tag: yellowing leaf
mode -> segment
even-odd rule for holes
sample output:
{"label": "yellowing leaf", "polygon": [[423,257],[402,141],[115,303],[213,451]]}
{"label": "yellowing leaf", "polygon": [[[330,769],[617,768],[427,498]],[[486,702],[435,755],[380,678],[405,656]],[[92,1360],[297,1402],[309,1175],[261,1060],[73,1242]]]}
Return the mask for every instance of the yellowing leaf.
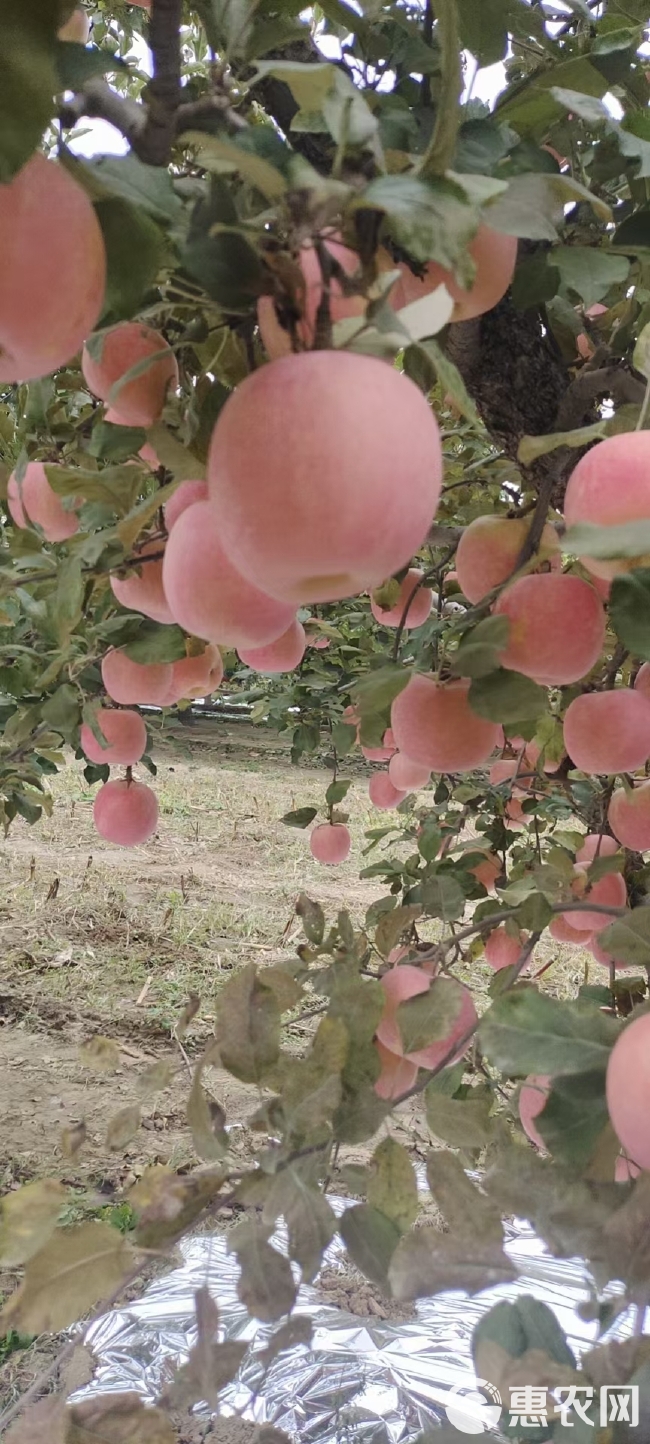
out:
{"label": "yellowing leaf", "polygon": [[413,1166],[405,1148],[395,1140],[389,1137],[381,1141],[375,1150],[371,1161],[367,1197],[368,1204],[389,1218],[404,1233],[416,1220],[419,1210],[417,1180]]}
{"label": "yellowing leaf", "polygon": [[101,1299],[109,1297],[132,1270],[135,1257],[133,1250],[117,1230],[102,1222],[87,1222],[67,1230],[57,1230],[46,1245],[28,1261],[22,1284],[7,1302],[0,1316],[0,1330],[14,1328],[24,1333],[56,1332],[72,1324]]}
{"label": "yellowing leaf", "polygon": [[59,1181],[44,1179],[24,1186],[0,1199],[0,1265],[11,1268],[24,1263],[43,1246],[54,1230],[66,1196],[66,1191]]}

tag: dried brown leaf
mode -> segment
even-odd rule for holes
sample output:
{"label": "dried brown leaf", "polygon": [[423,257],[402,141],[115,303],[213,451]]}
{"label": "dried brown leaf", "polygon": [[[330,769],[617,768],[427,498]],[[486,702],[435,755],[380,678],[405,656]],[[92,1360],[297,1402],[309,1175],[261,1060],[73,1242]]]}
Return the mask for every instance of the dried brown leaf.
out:
{"label": "dried brown leaf", "polygon": [[207,1288],[203,1287],[195,1293],[195,1309],[197,1321],[197,1344],[191,1349],[187,1364],[179,1369],[169,1391],[169,1398],[174,1408],[189,1408],[193,1403],[205,1402],[218,1411],[220,1391],[236,1376],[248,1348],[247,1343],[228,1340],[222,1343],[218,1342],[219,1313],[217,1305]]}
{"label": "dried brown leaf", "polygon": [[247,1220],[237,1225],[229,1236],[228,1249],[237,1255],[240,1271],[237,1289],[239,1299],[252,1316],[264,1322],[274,1322],[292,1310],[297,1292],[288,1258],[278,1253],[268,1242],[269,1229]]}
{"label": "dried brown leaf", "polygon": [[256,965],[251,963],[230,979],[219,995],[217,1008],[216,1039],[222,1065],[242,1082],[260,1083],[278,1060],[280,1049],[280,1010],[275,996],[258,975]]}
{"label": "dried brown leaf", "polygon": [[106,1146],[113,1151],[120,1151],[124,1148],[139,1129],[141,1120],[141,1111],[138,1105],[130,1105],[117,1112],[109,1121],[106,1134]]}
{"label": "dried brown leaf", "polygon": [[225,1128],[226,1115],[222,1107],[206,1093],[202,1083],[202,1077],[206,1062],[205,1055],[198,1063],[195,1069],[187,1106],[187,1121],[198,1156],[205,1162],[213,1162],[222,1158],[228,1149],[228,1138]]}
{"label": "dried brown leaf", "polygon": [[174,1075],[174,1067],[172,1061],[167,1059],[160,1059],[144,1070],[136,1080],[137,1092],[141,1097],[145,1098],[165,1089],[170,1085]]}
{"label": "dried brown leaf", "polygon": [[120,1051],[119,1046],[115,1040],[98,1035],[91,1039],[80,1048],[80,1060],[87,1067],[99,1072],[109,1073],[115,1071],[120,1066]]}
{"label": "dried brown leaf", "polygon": [[200,1009],[201,1003],[200,996],[194,992],[190,992],[187,1003],[185,1004],[177,1022],[174,1028],[174,1034],[178,1040],[182,1040],[188,1027]]}
{"label": "dried brown leaf", "polygon": [[168,1416],[161,1409],[146,1407],[135,1392],[114,1395],[105,1395],[82,1402],[69,1409],[65,1444],[176,1444],[177,1435]]}
{"label": "dried brown leaf", "polygon": [[5,1436],[4,1444],[64,1444],[67,1413],[64,1402],[60,1399],[53,1397],[48,1397],[27,1409],[15,1422]]}
{"label": "dried brown leaf", "polygon": [[60,1149],[64,1157],[73,1158],[87,1140],[87,1129],[84,1119],[76,1123],[62,1128],[59,1140]]}
{"label": "dried brown leaf", "polygon": [[148,1248],[157,1248],[170,1243],[180,1237],[221,1189],[226,1176],[212,1171],[180,1176],[163,1166],[155,1165],[145,1170],[141,1178],[129,1193],[129,1201],[138,1216],[138,1225],[135,1236],[136,1243]]}

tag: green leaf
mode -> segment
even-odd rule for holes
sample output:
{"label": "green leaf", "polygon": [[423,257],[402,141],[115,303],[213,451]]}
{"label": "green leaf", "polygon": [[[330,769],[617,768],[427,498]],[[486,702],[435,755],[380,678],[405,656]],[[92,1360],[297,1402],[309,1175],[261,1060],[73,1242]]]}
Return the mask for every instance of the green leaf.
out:
{"label": "green leaf", "polygon": [[485,219],[493,228],[515,236],[537,240],[556,240],[564,219],[564,208],[572,202],[588,202],[600,220],[611,220],[610,208],[585,187],[564,174],[543,172],[528,172],[514,176],[509,182],[508,191],[496,198],[485,210]]}
{"label": "green leaf", "polygon": [[547,691],[531,679],[515,672],[504,669],[499,669],[472,681],[468,699],[471,707],[477,714],[491,721],[505,724],[537,719],[547,710]]}
{"label": "green leaf", "polygon": [[451,396],[454,403],[464,417],[483,435],[484,427],[473,400],[468,392],[460,372],[435,340],[430,338],[406,349],[405,361],[410,351],[414,351],[420,355],[424,354],[426,360],[433,369],[433,380],[437,380],[444,394]]}
{"label": "green leaf", "polygon": [[563,539],[563,549],[582,556],[591,556],[601,559],[610,559],[622,557],[640,557],[646,552],[650,552],[650,521],[640,520],[611,526],[599,526],[589,523],[578,523],[568,528]]}
{"label": "green leaf", "polygon": [[503,59],[507,51],[511,0],[482,0],[478,6],[474,0],[458,0],[458,21],[462,46],[470,51],[481,66],[489,66]]}
{"label": "green leaf", "polygon": [[369,1167],[369,1179],[367,1189],[367,1203],[393,1222],[401,1233],[406,1232],[416,1220],[419,1212],[418,1188],[416,1174],[406,1148],[395,1140],[389,1137],[383,1140],[374,1151]]}
{"label": "green leaf", "polygon": [[637,907],[624,916],[609,924],[598,936],[599,945],[618,961],[635,966],[640,965],[644,967],[650,965],[650,909],[645,907]]}
{"label": "green leaf", "polygon": [[340,779],[330,784],[327,789],[325,795],[325,800],[328,806],[333,806],[343,801],[347,794],[351,785],[351,779]]}
{"label": "green leaf", "polygon": [[609,1121],[605,1092],[605,1072],[601,1069],[589,1072],[583,1072],[566,1077],[556,1077],[542,1112],[537,1116],[535,1123],[550,1153],[563,1162],[581,1171],[588,1164]]}
{"label": "green leaf", "polygon": [[236,225],[226,225],[219,219],[221,194],[219,177],[212,177],[218,184],[212,187],[209,195],[200,199],[194,207],[186,243],[182,252],[182,262],[191,275],[197,280],[211,298],[226,312],[241,313],[248,311],[264,285],[263,271],[258,253],[244,230]]}
{"label": "green leaf", "polygon": [[160,663],[171,662],[183,659],[186,655],[185,635],[177,625],[160,624],[145,618],[138,628],[137,634],[134,639],[123,644],[122,649],[131,660],[141,663],[152,662]]}
{"label": "green leaf", "polygon": [[8,183],[28,160],[38,145],[55,109],[54,97],[59,88],[55,62],[56,32],[60,22],[58,0],[2,0],[2,44],[0,48],[0,183]]}
{"label": "green leaf", "polygon": [[367,1204],[360,1204],[347,1209],[339,1219],[339,1231],[351,1259],[361,1272],[387,1292],[388,1271],[391,1259],[399,1242],[400,1232],[395,1222],[376,1209]]}
{"label": "green leaf", "polygon": [[371,672],[356,683],[352,691],[353,699],[357,706],[361,721],[361,740],[364,745],[379,745],[370,741],[366,742],[366,728],[377,717],[387,712],[394,699],[407,686],[411,674],[409,669],[395,664],[390,664]]}
{"label": "green leaf", "polygon": [[356,742],[357,731],[356,727],[346,723],[342,722],[335,724],[332,729],[332,742],[338,757],[342,758],[350,753]]}
{"label": "green leaf", "polygon": [[[639,568],[631,573],[618,575],[613,578],[609,602],[609,615],[615,631],[621,641],[636,657],[650,660],[650,568]],[[645,523],[637,523],[637,545],[643,544],[643,534]]]}
{"label": "green leaf", "polygon": [[57,89],[78,92],[90,78],[119,70],[128,74],[129,68],[123,60],[109,50],[90,45],[86,46],[75,42],[57,40],[55,44],[54,55],[59,84]]}
{"label": "green leaf", "polygon": [[301,829],[307,828],[314,820],[318,813],[318,809],[313,807],[304,807],[290,812],[286,814],[280,819],[285,825]]}
{"label": "green leaf", "polygon": [[377,925],[375,935],[375,945],[383,957],[387,957],[398,942],[401,936],[421,914],[422,910],[418,905],[397,906],[390,911],[383,914]]}
{"label": "green leaf", "polygon": [[450,978],[435,978],[426,992],[407,999],[399,1004],[396,1014],[396,1020],[399,1030],[405,1055],[417,1052],[448,1037],[461,1011],[464,993],[463,987],[457,980]]}
{"label": "green leaf", "polygon": [[206,471],[205,465],[191,450],[180,443],[176,437],[163,422],[156,422],[147,432],[147,441],[152,447],[167,470],[171,471],[177,482],[188,479],[205,479]]}
{"label": "green leaf", "polygon": [[509,619],[499,616],[491,616],[480,622],[474,627],[465,632],[453,660],[453,671],[459,675],[476,678],[485,676],[499,668],[499,653],[507,644],[510,627]]}
{"label": "green leaf", "polygon": [[280,1011],[275,997],[258,976],[255,964],[247,965],[227,982],[218,995],[215,1033],[222,1066],[243,1082],[260,1083],[278,1060],[280,1048]]}
{"label": "green leaf", "polygon": [[375,144],[374,148],[378,152],[379,148],[376,144],[378,129],[378,121],[373,111],[360,90],[345,71],[335,66],[333,86],[323,99],[320,108],[330,133],[337,146],[348,147],[366,147]]}
{"label": "green leaf", "polygon": [[474,1294],[491,1287],[511,1281],[515,1276],[514,1268],[504,1251],[500,1240],[481,1236],[478,1221],[473,1235],[444,1233],[433,1227],[422,1228],[405,1236],[396,1249],[389,1267],[389,1280],[393,1294],[398,1300],[408,1301],[437,1294],[444,1291],[458,1289]]}
{"label": "green leaf", "polygon": [[273,59],[256,63],[256,75],[251,83],[255,85],[258,81],[270,75],[286,83],[299,108],[309,111],[320,111],[324,101],[333,88],[337,71],[333,63],[298,63],[290,60],[284,61]]}
{"label": "green leaf", "polygon": [[629,262],[626,257],[616,255],[602,248],[581,246],[557,246],[552,253],[552,263],[560,272],[563,285],[574,295],[579,297],[587,308],[603,299],[612,286],[621,284],[625,281],[629,271]]}
{"label": "green leaf", "polygon": [[42,717],[69,743],[80,721],[81,711],[81,698],[76,688],[69,683],[64,683],[49,697],[42,707]]}
{"label": "green leaf", "polygon": [[94,425],[87,448],[88,454],[100,460],[119,462],[136,455],[146,442],[146,431],[142,428],[125,427],[101,420]]}
{"label": "green leaf", "polygon": [[646,378],[650,378],[650,324],[646,324],[641,330],[636,341],[633,354],[633,364],[636,370],[640,371]]}
{"label": "green leaf", "polygon": [[[214,170],[218,174],[227,169],[237,170],[248,181],[269,201],[278,201],[287,189],[287,179],[277,167],[263,155],[243,144],[241,139],[237,142],[223,135],[208,135],[202,131],[184,133],[184,143],[192,146],[199,164],[209,171]],[[278,150],[286,149],[277,137]]]}
{"label": "green leaf", "polygon": [[171,174],[166,168],[148,165],[141,161],[131,152],[123,157],[104,156],[90,162],[80,163],[91,179],[99,181],[107,193],[116,195],[153,216],[157,220],[168,224],[178,221],[183,211],[183,204],[175,191]]}
{"label": "green leaf", "polygon": [[538,69],[519,87],[505,94],[495,108],[497,117],[513,126],[520,135],[543,141],[550,125],[563,116],[566,108],[573,109],[557,91],[570,91],[584,97],[592,96],[601,97],[607,91],[607,82],[585,56],[561,61],[545,69]]}
{"label": "green leaf", "polygon": [[517,457],[522,466],[528,467],[541,456],[563,446],[574,447],[584,447],[607,436],[607,422],[603,420],[598,422],[566,432],[553,433],[537,436],[523,436],[518,446]]}
{"label": "green leaf", "polygon": [[470,1096],[460,1101],[447,1096],[429,1086],[424,1093],[427,1121],[431,1132],[436,1138],[452,1147],[464,1149],[483,1148],[489,1140],[491,1129],[490,1112],[491,1098],[474,1099]]}
{"label": "green leaf", "polygon": [[384,213],[386,228],[397,243],[403,246],[418,261],[438,260],[445,267],[454,269],[477,230],[478,211],[469,204],[458,187],[444,180],[426,181],[412,175],[383,175],[371,181],[355,204],[358,210],[368,209]]}
{"label": "green leaf", "polygon": [[448,873],[438,873],[425,879],[421,885],[420,893],[424,912],[429,916],[438,917],[447,922],[459,920],[463,915],[465,907],[465,895],[458,881]]}
{"label": "green leaf", "polygon": [[515,1075],[534,1073],[561,1076],[606,1068],[610,1051],[620,1031],[618,1023],[601,1012],[580,1002],[562,1001],[540,993],[532,986],[516,987],[496,1000],[481,1021],[478,1033],[482,1049],[488,1059],[504,1073]]}
{"label": "green leaf", "polygon": [[575,1369],[576,1361],[555,1314],[548,1305],[530,1296],[522,1295],[513,1303],[502,1300],[480,1319],[474,1330],[472,1342],[472,1351],[477,1374],[494,1381],[497,1386],[501,1381],[507,1385],[507,1377],[517,1377],[512,1371],[512,1362],[526,1357],[537,1358],[547,1377],[554,1375],[552,1364],[566,1366]]}
{"label": "green leaf", "polygon": [[112,197],[95,202],[95,209],[101,228],[107,257],[107,277],[101,323],[131,318],[137,311],[157,275],[163,256],[163,236],[157,224],[140,208],[119,197]]}
{"label": "green leaf", "polygon": [[58,645],[64,648],[81,618],[85,587],[81,561],[76,555],[70,555],[60,564],[54,600],[54,618]]}

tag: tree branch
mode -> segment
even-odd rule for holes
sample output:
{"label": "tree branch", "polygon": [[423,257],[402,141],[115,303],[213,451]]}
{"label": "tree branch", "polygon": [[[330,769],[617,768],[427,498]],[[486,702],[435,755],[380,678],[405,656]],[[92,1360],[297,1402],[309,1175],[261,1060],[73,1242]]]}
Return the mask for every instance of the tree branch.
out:
{"label": "tree branch", "polygon": [[87,80],[77,95],[60,109],[59,118],[62,124],[67,127],[73,126],[84,115],[105,120],[114,126],[128,140],[137,155],[139,140],[145,130],[147,118],[145,109],[140,103],[129,97],[119,95],[104,81],[96,77]]}
{"label": "tree branch", "polygon": [[139,140],[138,154],[142,160],[153,165],[168,165],[176,130],[176,114],[181,98],[181,69],[180,28],[182,16],[182,0],[152,0],[149,42],[153,58],[153,77],[146,90],[147,115],[145,127]]}

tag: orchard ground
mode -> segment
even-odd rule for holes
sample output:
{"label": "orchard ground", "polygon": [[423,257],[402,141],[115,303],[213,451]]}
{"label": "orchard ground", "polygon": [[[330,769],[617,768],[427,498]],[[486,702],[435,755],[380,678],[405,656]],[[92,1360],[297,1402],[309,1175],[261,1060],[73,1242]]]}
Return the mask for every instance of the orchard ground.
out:
{"label": "orchard ground", "polygon": [[[261,965],[293,956],[303,933],[293,908],[300,890],[319,900],[331,921],[345,907],[360,927],[368,906],[383,891],[376,880],[359,880],[365,828],[385,824],[388,817],[368,805],[367,777],[377,770],[355,760],[346,771],[355,778],[347,799],[353,843],[349,861],[331,869],[317,865],[309,853],[308,834],[280,823],[287,810],[321,801],[329,774],[313,763],[294,767],[280,737],[264,728],[199,718],[190,725],[176,724],[154,746],[161,817],[158,832],[149,844],[130,850],[103,844],[92,827],[93,789],[84,780],[82,764],[72,761],[52,782],[54,813],[31,829],[17,819],[1,849],[0,920],[0,1095],[3,1101],[3,1144],[0,1183],[3,1192],[39,1176],[59,1177],[78,1194],[79,1209],[70,1209],[70,1221],[104,1206],[118,1222],[120,1201],[147,1163],[191,1164],[194,1154],[185,1121],[188,1075],[182,1053],[170,1034],[191,992],[201,995],[201,1007],[182,1044],[190,1060],[197,1057],[213,1026],[217,993],[233,971],[252,960]],[[132,1144],[117,1152],[106,1147],[106,1127],[116,1111],[138,1100],[134,1080],[149,1064],[165,1057],[178,1069],[171,1086],[143,1104],[144,1123]],[[210,1070],[207,1081],[234,1125],[235,1158],[244,1165],[256,1151],[261,1139],[244,1125],[256,1106],[253,1091],[222,1071]],[[604,975],[588,954],[545,938],[536,951],[535,970],[554,960],[544,979],[547,992],[573,996],[589,964],[594,982]],[[431,1140],[417,1099],[401,1108],[387,1126],[417,1161],[425,1157]],[[115,1039],[120,1047],[120,1071],[104,1075],[86,1067],[79,1051],[96,1034]],[[0,1391],[24,1387],[43,1360],[37,1346],[33,1370],[28,1355],[11,1353],[3,1369],[0,1349]],[[473,990],[479,1012],[486,1003],[491,969],[480,960],[458,971]],[[72,1159],[60,1153],[61,1130],[85,1119],[87,1140]],[[351,1269],[346,1305],[356,1309],[376,1291]],[[306,1018],[287,1024],[286,1047],[302,1047],[316,1020]],[[345,1150],[347,1160],[367,1161],[370,1144]],[[0,1275],[0,1298],[15,1286],[18,1274]],[[437,924],[430,923],[424,934],[435,939]]]}

